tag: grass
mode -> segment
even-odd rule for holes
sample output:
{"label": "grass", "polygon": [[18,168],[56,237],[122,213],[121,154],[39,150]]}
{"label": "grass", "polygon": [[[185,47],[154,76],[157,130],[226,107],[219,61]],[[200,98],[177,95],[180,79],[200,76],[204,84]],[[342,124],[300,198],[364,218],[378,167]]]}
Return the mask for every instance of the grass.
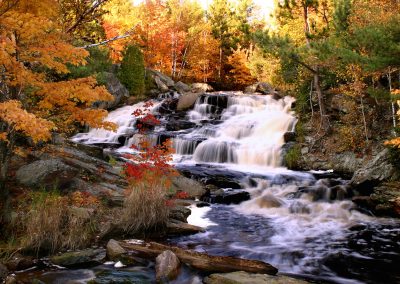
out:
{"label": "grass", "polygon": [[169,206],[167,206],[167,201],[166,196],[168,189],[165,183],[158,179],[154,179],[153,181],[141,182],[134,185],[129,194],[125,200],[121,213],[120,221],[122,226],[127,233],[139,233],[164,228],[168,220],[169,212]]}
{"label": "grass", "polygon": [[289,149],[285,157],[284,158],[286,166],[290,169],[297,169],[299,166],[299,162],[301,158],[301,150],[299,146],[297,145],[290,149]]}

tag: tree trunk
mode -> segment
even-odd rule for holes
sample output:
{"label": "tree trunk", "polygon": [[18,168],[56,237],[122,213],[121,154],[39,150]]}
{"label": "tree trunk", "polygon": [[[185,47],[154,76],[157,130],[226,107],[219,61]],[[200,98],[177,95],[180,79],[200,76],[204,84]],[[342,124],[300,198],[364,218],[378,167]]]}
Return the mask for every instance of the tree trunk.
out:
{"label": "tree trunk", "polygon": [[7,176],[9,165],[10,160],[14,145],[14,135],[12,131],[8,136],[8,142],[0,142],[0,201],[1,206],[0,217],[0,224],[5,225],[9,223],[11,219],[10,208],[10,191],[8,185],[6,184],[7,180]]}
{"label": "tree trunk", "polygon": [[329,128],[329,120],[327,114],[325,103],[325,99],[320,84],[320,79],[319,75],[318,68],[316,68],[316,72],[314,74],[314,85],[316,93],[317,93],[319,106],[320,110],[320,115],[321,127],[326,130],[330,129]]}

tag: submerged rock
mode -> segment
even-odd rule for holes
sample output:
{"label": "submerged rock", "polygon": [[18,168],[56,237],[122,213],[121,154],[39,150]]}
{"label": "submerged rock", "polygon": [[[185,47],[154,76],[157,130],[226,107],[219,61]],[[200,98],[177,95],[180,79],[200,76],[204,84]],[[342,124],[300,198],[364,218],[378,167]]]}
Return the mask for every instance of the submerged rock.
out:
{"label": "submerged rock", "polygon": [[168,250],[167,250],[162,253],[156,257],[156,281],[164,283],[168,283],[169,280],[173,280],[177,277],[179,272],[180,262],[178,258],[172,251]]}
{"label": "submerged rock", "polygon": [[236,271],[238,272],[212,274],[204,279],[204,284],[303,284],[310,283],[305,281],[281,275],[277,276],[273,276],[265,274],[257,274],[249,273],[241,271]]}
{"label": "submerged rock", "polygon": [[51,262],[54,264],[65,267],[85,267],[89,266],[98,265],[102,263],[106,256],[106,251],[103,249],[87,249],[79,251],[71,252],[67,252],[60,255],[57,255],[50,257]]}

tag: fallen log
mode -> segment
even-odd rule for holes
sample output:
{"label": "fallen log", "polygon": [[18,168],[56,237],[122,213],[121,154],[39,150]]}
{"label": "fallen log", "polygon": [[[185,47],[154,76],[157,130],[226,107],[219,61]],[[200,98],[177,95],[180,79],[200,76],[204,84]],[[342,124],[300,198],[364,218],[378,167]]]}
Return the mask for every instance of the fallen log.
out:
{"label": "fallen log", "polygon": [[278,269],[267,263],[261,261],[244,259],[236,257],[224,256],[214,256],[203,253],[190,250],[187,250],[177,247],[165,245],[153,242],[145,243],[147,242],[130,242],[128,241],[119,243],[124,249],[136,251],[153,258],[157,257],[161,253],[167,250],[173,251],[180,261],[186,264],[202,271],[213,272],[226,272],[243,271],[253,273],[260,273],[272,275],[277,275]]}

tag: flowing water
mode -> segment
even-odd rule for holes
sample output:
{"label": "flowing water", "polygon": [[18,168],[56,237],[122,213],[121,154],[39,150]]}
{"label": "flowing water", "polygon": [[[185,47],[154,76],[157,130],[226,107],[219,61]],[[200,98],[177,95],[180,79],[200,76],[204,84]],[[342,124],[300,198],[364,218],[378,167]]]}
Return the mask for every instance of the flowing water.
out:
{"label": "flowing water", "polygon": [[[282,147],[284,143],[284,133],[294,130],[296,119],[291,110],[293,99],[289,97],[277,100],[270,96],[248,95],[227,92],[200,96],[193,109],[183,116],[172,113],[160,115],[161,125],[155,127],[149,136],[154,145],[172,137],[176,151],[174,163],[178,169],[205,182],[212,181],[215,176],[226,175],[242,188],[250,193],[250,199],[237,205],[214,204],[210,207],[194,208],[188,222],[207,228],[205,233],[170,239],[170,243],[213,254],[238,256],[266,261],[277,267],[280,272],[323,282],[342,283],[400,283],[400,225],[395,219],[377,218],[360,212],[350,200],[352,193],[347,181],[337,177],[323,178],[311,173],[289,171],[282,166]],[[117,123],[119,127],[117,133],[96,129],[75,136],[73,140],[77,142],[113,146],[114,153],[133,152],[129,147],[139,142],[140,135],[135,128],[136,119],[131,115],[134,110],[143,107],[143,103],[132,106],[125,106],[110,113],[108,120]],[[172,130],[168,126],[170,122],[186,123],[184,127]],[[156,114],[161,111],[164,102],[156,102],[152,111]],[[196,283],[194,279],[184,278],[175,283]],[[230,184],[226,183],[224,190],[232,190]]]}

